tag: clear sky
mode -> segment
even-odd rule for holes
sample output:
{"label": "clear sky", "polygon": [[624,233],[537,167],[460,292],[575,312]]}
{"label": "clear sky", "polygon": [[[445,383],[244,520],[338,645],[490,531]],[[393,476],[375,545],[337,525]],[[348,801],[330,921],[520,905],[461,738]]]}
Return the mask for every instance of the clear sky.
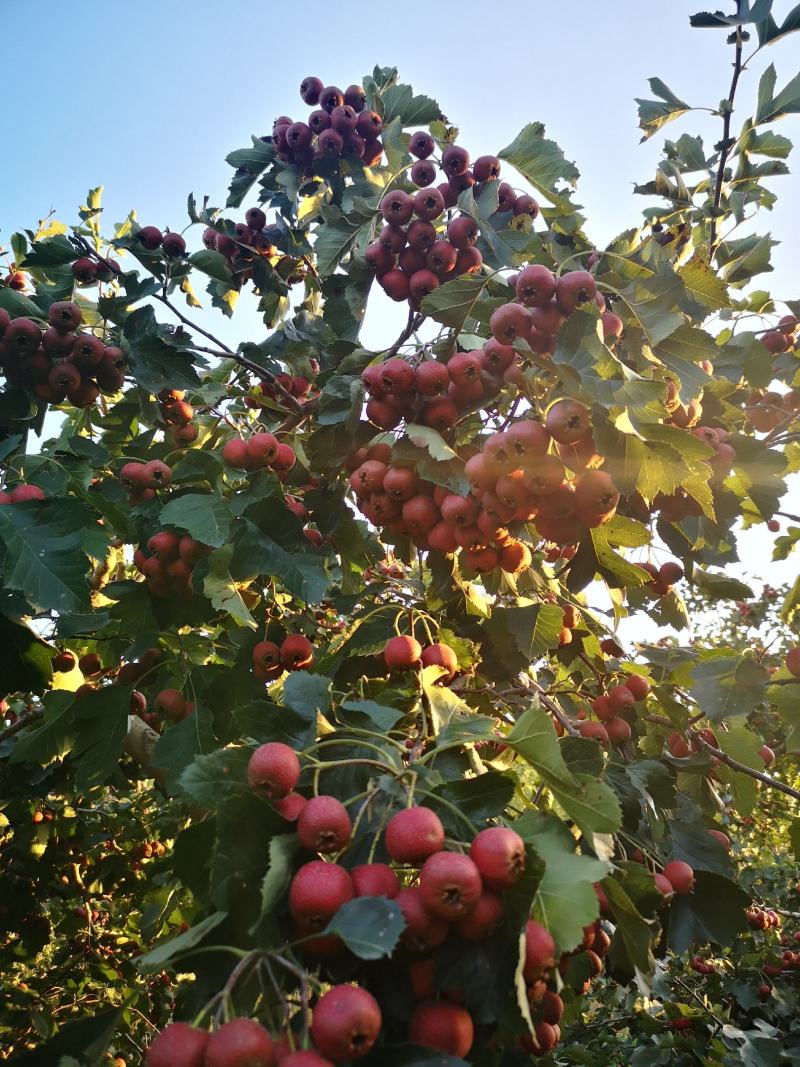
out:
{"label": "clear sky", "polygon": [[[348,0],[281,3],[259,0],[0,0],[0,28],[5,106],[0,141],[0,246],[16,228],[31,227],[52,209],[68,224],[89,188],[102,183],[108,222],[120,221],[135,206],[141,223],[180,229],[185,225],[186,193],[209,194],[221,206],[231,173],[223,158],[229,150],[247,145],[251,134],[267,133],[276,114],[306,117],[297,87],[306,74],[343,86],[357,82],[377,64],[399,66],[401,78],[437,100],[473,155],[498,151],[528,122],[538,119],[580,169],[579,197],[589,214],[588,234],[600,245],[637,221],[646,200],[632,194],[633,184],[652,178],[662,137],[640,146],[634,96],[650,96],[646,78],[659,75],[676,94],[696,106],[714,107],[727,92],[732,54],[723,32],[689,29],[690,13],[719,6],[697,0],[660,5],[643,0],[488,3],[475,0],[411,0],[367,6]],[[797,173],[773,181],[779,206],[759,219],[758,229],[785,235],[773,255],[774,273],[763,280],[777,297],[800,297],[797,245],[800,180]],[[742,81],[734,126],[753,111],[758,75],[770,61],[777,65],[779,89],[800,69],[800,33],[761,52]],[[720,137],[720,122],[700,112],[666,128],[666,136],[702,132],[710,146]],[[743,552],[751,572],[764,573],[772,539],[761,532],[748,537]],[[369,317],[367,343],[386,345],[389,310],[378,303]],[[247,314],[224,329],[228,338],[259,340],[264,327]],[[782,121],[779,131],[800,142],[800,118]],[[798,566],[792,561],[769,577],[774,581],[793,576]],[[794,6],[795,0],[775,0],[774,11],[778,20]],[[796,492],[790,510],[800,512]]]}

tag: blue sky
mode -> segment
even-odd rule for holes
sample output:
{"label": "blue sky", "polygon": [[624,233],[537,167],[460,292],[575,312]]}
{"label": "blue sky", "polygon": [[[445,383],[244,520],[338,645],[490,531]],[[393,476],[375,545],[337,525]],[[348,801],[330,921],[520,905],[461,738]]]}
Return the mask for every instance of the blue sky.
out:
{"label": "blue sky", "polygon": [[[474,156],[506,146],[527,121],[540,120],[580,169],[579,197],[589,216],[588,234],[600,245],[637,221],[645,200],[632,194],[632,183],[651,179],[662,138],[640,145],[633,97],[650,95],[646,78],[659,75],[677,95],[697,106],[714,107],[727,91],[731,57],[722,32],[690,30],[688,14],[716,4],[675,2],[659,8],[642,0],[570,0],[508,4],[419,0],[366,6],[347,0],[277,4],[264,0],[143,0],[128,4],[95,0],[0,0],[0,39],[3,45],[5,101],[0,172],[0,246],[16,228],[31,227],[51,210],[69,224],[89,188],[102,183],[108,223],[122,220],[134,206],[141,222],[180,230],[185,223],[186,193],[211,194],[212,203],[222,204],[230,174],[224,154],[249,143],[250,133],[267,133],[276,114],[306,117],[297,87],[306,74],[343,86],[359,81],[375,64],[399,66],[402,79],[437,100]],[[796,241],[800,178],[796,174],[773,181],[779,207],[759,219],[758,229],[785,235],[773,256],[775,272],[764,281],[778,298],[800,295]],[[779,89],[800,67],[800,33],[760,53],[740,85],[739,122],[752,110],[759,74],[770,61],[777,66]],[[667,136],[701,131],[710,145],[719,138],[720,122],[700,113],[667,128]],[[762,564],[770,554],[771,536],[750,535],[743,556]],[[224,330],[228,337],[261,339],[256,318],[246,315]],[[387,344],[385,314],[378,305],[369,318],[368,343]],[[800,119],[781,122],[780,132],[800,141]],[[776,18],[788,13],[795,1],[775,0]],[[793,562],[779,570],[787,577],[797,569]]]}

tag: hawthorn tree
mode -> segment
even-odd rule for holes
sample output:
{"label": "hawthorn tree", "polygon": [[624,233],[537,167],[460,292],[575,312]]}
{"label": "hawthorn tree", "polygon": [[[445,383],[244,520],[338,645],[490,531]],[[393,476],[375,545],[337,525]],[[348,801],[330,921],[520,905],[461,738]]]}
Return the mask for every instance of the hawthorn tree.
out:
{"label": "hawthorn tree", "polygon": [[[771,237],[735,231],[775,199],[765,180],[784,174],[791,145],[773,123],[800,109],[800,78],[779,87],[774,66],[762,75],[752,115],[739,121],[739,83],[750,57],[798,28],[797,12],[778,24],[767,2],[738,2],[736,15],[694,15],[692,24],[726,32],[734,66],[715,147],[687,133],[666,142],[641,221],[600,250],[574,197],[578,170],[534,122],[496,155],[470,155],[438,105],[383,67],[345,91],[309,76],[300,87],[306,109],[226,157],[234,170],[225,209],[188,197],[189,225],[180,232],[129,219],[107,232],[95,189],[70,230],[51,218],[11,239],[14,265],[0,294],[1,437],[0,533],[4,794],[2,901],[8,968],[18,975],[8,1012],[8,1050],[20,1064],[96,1064],[106,1052],[153,1067],[311,1066],[353,1060],[496,1064],[559,1055],[561,1022],[578,1019],[594,978],[651,991],[658,959],[722,950],[747,931],[754,899],[722,828],[760,792],[796,805],[800,652],[793,638],[774,665],[763,648],[713,642],[630,643],[637,612],[687,634],[686,592],[716,601],[747,601],[752,592],[732,575],[738,525],[778,522],[786,477],[798,468],[798,301],[780,306],[750,281],[769,270]],[[379,289],[408,312],[406,326],[378,352],[358,341],[367,300]],[[638,111],[645,139],[693,109],[655,78]],[[227,345],[209,311],[233,318],[239,297],[257,302],[268,336]],[[783,597],[781,619],[796,634],[800,580]],[[800,530],[782,532],[779,552],[791,552]]]}

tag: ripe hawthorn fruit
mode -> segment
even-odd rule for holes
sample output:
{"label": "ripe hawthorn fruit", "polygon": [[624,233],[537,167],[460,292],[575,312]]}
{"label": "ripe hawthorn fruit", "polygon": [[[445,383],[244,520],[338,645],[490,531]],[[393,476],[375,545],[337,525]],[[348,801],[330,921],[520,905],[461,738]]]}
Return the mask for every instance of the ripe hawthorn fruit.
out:
{"label": "ripe hawthorn fruit", "polygon": [[[415,666],[420,662],[422,654],[422,647],[415,638],[408,636],[397,636],[388,640],[384,649],[384,658],[387,668],[391,671],[404,670]],[[411,498],[415,500],[420,498]]]}
{"label": "ripe hawthorn fruit", "polygon": [[426,906],[419,886],[411,886],[400,891],[395,899],[402,913],[406,924],[401,937],[402,943],[412,952],[426,952],[441,945],[447,938],[449,925],[447,921],[432,914]]}
{"label": "ripe hawthorn fruit", "polygon": [[271,1037],[264,1027],[255,1020],[247,1018],[235,1018],[225,1023],[209,1036],[205,1054],[204,1067],[272,1067],[274,1060],[274,1050]]}
{"label": "ripe hawthorn fruit", "polygon": [[306,670],[314,663],[314,648],[310,641],[302,635],[290,635],[285,638],[280,647],[281,662],[287,671]]}
{"label": "ripe hawthorn fruit", "polygon": [[382,1021],[381,1011],[376,1000],[367,990],[351,985],[337,985],[324,994],[313,1009],[311,1025],[311,1033],[315,1046],[322,1055],[334,1061],[359,1059],[365,1056],[373,1046],[380,1032]]}
{"label": "ripe hawthorn fruit", "polygon": [[247,773],[248,783],[253,790],[263,796],[273,799],[283,798],[293,791],[300,777],[300,761],[295,751],[282,742],[270,742],[261,745],[253,753],[248,763]]}
{"label": "ripe hawthorn fruit", "polygon": [[472,1018],[466,1009],[456,1004],[432,1000],[418,1004],[414,1010],[409,1023],[409,1039],[412,1043],[436,1049],[452,1056],[462,1058],[468,1054],[474,1041],[474,1027]]}
{"label": "ripe hawthorn fruit", "polygon": [[470,847],[470,856],[479,870],[483,883],[491,889],[502,890],[513,888],[525,870],[526,860],[524,840],[513,830],[505,827],[490,827],[479,832],[473,840]]}
{"label": "ripe hawthorn fruit", "polygon": [[504,911],[504,906],[502,898],[499,894],[488,889],[484,889],[475,907],[467,916],[456,923],[455,927],[459,935],[468,941],[477,941],[490,937],[495,931],[502,919]]}
{"label": "ripe hawthorn fruit", "polygon": [[321,795],[309,799],[300,814],[297,823],[297,831],[300,842],[307,849],[324,854],[336,852],[344,848],[350,839],[352,828],[352,823],[345,807],[337,798],[327,795]]}
{"label": "ripe hawthorn fruit", "polygon": [[525,934],[525,956],[523,972],[526,981],[531,982],[540,977],[542,973],[553,967],[555,963],[555,942],[547,929],[535,920],[529,920],[526,925]]}
{"label": "ripe hawthorn fruit", "polygon": [[351,900],[354,894],[352,880],[349,873],[338,864],[319,860],[313,860],[304,865],[295,873],[289,888],[289,911],[294,920],[312,931],[320,930],[331,920],[341,906]]}
{"label": "ripe hawthorn fruit", "polygon": [[355,897],[372,896],[384,896],[390,899],[395,899],[400,891],[400,883],[396,873],[389,865],[381,863],[369,863],[356,866],[351,872]]}
{"label": "ripe hawthorn fruit", "polygon": [[677,860],[673,860],[664,867],[663,876],[669,881],[677,895],[687,895],[691,893],[694,887],[694,872],[692,867],[683,861]]}
{"label": "ripe hawthorn fruit", "polygon": [[423,648],[421,655],[421,662],[424,667],[436,665],[441,667],[448,671],[443,680],[449,681],[454,677],[458,669],[458,662],[456,654],[451,647],[443,643],[438,642]]}
{"label": "ripe hawthorn fruit", "polygon": [[210,1035],[207,1031],[195,1028],[184,1022],[176,1022],[168,1025],[160,1032],[147,1051],[145,1061],[147,1067],[205,1067],[205,1054]]}
{"label": "ripe hawthorn fruit", "polygon": [[385,846],[391,859],[399,863],[417,864],[443,849],[445,836],[444,829],[440,819],[432,809],[420,806],[413,806],[397,813],[388,823],[385,833]]}
{"label": "ripe hawthorn fruit", "polygon": [[450,922],[464,918],[474,909],[480,897],[482,889],[481,874],[475,862],[469,857],[459,853],[440,851],[425,860],[420,872],[419,887],[425,907],[435,916]]}

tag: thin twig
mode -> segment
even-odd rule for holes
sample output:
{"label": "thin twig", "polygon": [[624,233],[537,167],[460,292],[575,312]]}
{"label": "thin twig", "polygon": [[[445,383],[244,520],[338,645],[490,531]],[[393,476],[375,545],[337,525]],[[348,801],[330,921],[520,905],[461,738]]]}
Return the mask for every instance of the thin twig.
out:
{"label": "thin twig", "polygon": [[[720,207],[724,177],[724,172],[732,144],[730,140],[730,130],[734,99],[739,79],[742,69],[742,54],[743,42],[741,25],[737,25],[735,33],[736,39],[734,67],[732,79],[726,102],[725,113],[723,117],[723,133],[715,185],[709,244],[709,258],[713,256],[715,249],[717,234],[717,221],[716,214]],[[737,16],[741,15],[742,5],[742,0],[736,0],[736,12]]]}
{"label": "thin twig", "polygon": [[766,774],[739,762],[703,739],[696,731],[691,730],[692,739],[701,745],[712,755],[733,769],[760,781],[769,787],[784,793],[800,801],[800,791],[796,790],[790,786]]}
{"label": "thin twig", "polygon": [[0,744],[32,723],[41,719],[44,715],[44,708],[35,710],[20,718],[0,732]]}

